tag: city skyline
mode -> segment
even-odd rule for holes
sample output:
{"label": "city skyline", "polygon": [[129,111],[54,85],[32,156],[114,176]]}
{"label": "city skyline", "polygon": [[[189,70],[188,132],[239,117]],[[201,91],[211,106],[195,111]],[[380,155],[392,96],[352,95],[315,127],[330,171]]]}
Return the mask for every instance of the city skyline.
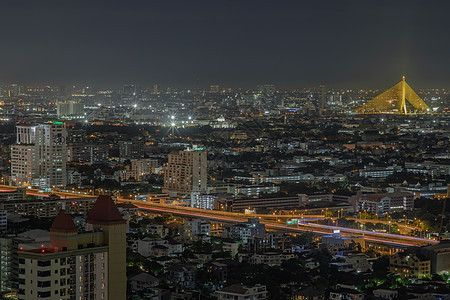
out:
{"label": "city skyline", "polygon": [[444,52],[447,43],[444,38],[446,25],[445,13],[450,5],[443,1],[431,4],[418,1],[379,2],[375,5],[353,1],[312,3],[285,2],[281,4],[266,1],[230,2],[216,2],[196,1],[189,4],[177,1],[169,3],[141,2],[131,5],[118,1],[69,4],[52,2],[50,6],[28,2],[25,6],[15,3],[3,4],[4,8],[0,14],[2,26],[1,35],[8,46],[0,49],[0,83],[76,85],[92,84],[103,88],[131,83],[147,86],[157,83],[168,86],[196,88],[216,84],[225,86],[246,88],[261,84],[272,83],[282,88],[294,88],[324,84],[332,88],[373,88],[382,89],[404,74],[418,88],[447,88],[450,77],[444,69],[449,59]]}

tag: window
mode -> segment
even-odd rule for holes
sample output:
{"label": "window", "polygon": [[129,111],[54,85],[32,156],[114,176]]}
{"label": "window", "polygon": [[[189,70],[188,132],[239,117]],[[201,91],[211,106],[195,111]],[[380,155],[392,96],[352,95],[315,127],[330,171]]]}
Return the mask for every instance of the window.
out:
{"label": "window", "polygon": [[38,298],[47,298],[51,296],[51,292],[49,291],[45,291],[43,292],[38,292]]}
{"label": "window", "polygon": [[38,266],[44,267],[45,266],[49,266],[51,265],[51,261],[49,260],[45,260],[47,261],[38,261]]}
{"label": "window", "polygon": [[47,277],[51,276],[51,271],[38,271],[38,276],[41,277]]}
{"label": "window", "polygon": [[38,281],[37,286],[40,287],[50,287],[51,283],[50,281]]}

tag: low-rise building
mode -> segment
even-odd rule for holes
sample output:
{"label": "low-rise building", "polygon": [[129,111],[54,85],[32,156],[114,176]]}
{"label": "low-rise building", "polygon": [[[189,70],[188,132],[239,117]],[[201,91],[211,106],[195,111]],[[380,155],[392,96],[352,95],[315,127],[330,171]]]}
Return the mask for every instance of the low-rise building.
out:
{"label": "low-rise building", "polygon": [[129,278],[128,281],[130,284],[131,289],[134,291],[142,291],[148,288],[150,288],[158,286],[160,281],[159,279],[148,273],[143,272]]}
{"label": "low-rise building", "polygon": [[169,233],[169,229],[163,225],[159,224],[148,224],[147,227],[147,232],[152,235],[157,235],[163,238]]}
{"label": "low-rise building", "polygon": [[330,294],[329,299],[332,300],[357,300],[364,299],[364,294],[354,289],[346,288],[339,288],[329,293]]}
{"label": "low-rise building", "polygon": [[258,284],[252,287],[244,286],[240,284],[235,284],[224,288],[220,291],[216,291],[215,294],[218,300],[226,300],[230,299],[237,300],[255,300],[266,299],[267,293],[266,286]]}
{"label": "low-rise building", "polygon": [[391,300],[394,299],[396,299],[398,296],[398,291],[394,290],[386,289],[377,289],[373,291],[373,293],[374,297]]}
{"label": "low-rise building", "polygon": [[390,263],[389,270],[390,272],[399,274],[401,277],[422,278],[426,278],[430,277],[431,273],[431,261],[422,255],[421,254],[407,253],[404,252],[400,253],[396,253],[390,257]]}
{"label": "low-rise building", "polygon": [[194,265],[182,263],[177,264],[173,264],[167,268],[167,282],[170,284],[175,285],[181,288],[188,289],[194,289],[196,284],[196,279],[197,269]]}
{"label": "low-rise building", "polygon": [[265,229],[265,225],[260,222],[258,218],[249,218],[247,222],[245,222],[233,225],[228,225],[223,227],[223,237],[241,241],[245,244],[248,242],[248,238],[256,236],[262,236],[266,233]]}
{"label": "low-rise building", "polygon": [[432,245],[419,248],[419,252],[425,256],[425,257],[431,261],[431,274],[437,274],[450,273],[450,241],[442,241],[437,245]]}
{"label": "low-rise building", "polygon": [[183,238],[187,241],[191,241],[204,240],[203,236],[209,237],[211,232],[211,227],[210,223],[200,219],[194,219],[190,220],[185,220],[182,230],[183,232]]}
{"label": "low-rise building", "polygon": [[367,255],[366,255],[362,253],[349,253],[346,255],[336,255],[332,258],[337,259],[342,261],[340,262],[334,262],[330,264],[336,266],[337,266],[340,271],[362,272],[366,272],[371,270],[371,265],[369,262]]}
{"label": "low-rise building", "polygon": [[272,266],[281,266],[281,264],[285,261],[286,261],[295,257],[295,255],[290,253],[265,252],[267,253],[263,253],[259,254],[257,253],[252,255],[249,259],[249,263],[254,264],[262,264]]}
{"label": "low-rise building", "polygon": [[414,197],[413,193],[407,192],[395,192],[391,193],[371,194],[362,194],[354,196],[350,200],[354,205],[355,211],[366,211],[373,214],[381,214],[401,211],[410,210],[414,209]]}

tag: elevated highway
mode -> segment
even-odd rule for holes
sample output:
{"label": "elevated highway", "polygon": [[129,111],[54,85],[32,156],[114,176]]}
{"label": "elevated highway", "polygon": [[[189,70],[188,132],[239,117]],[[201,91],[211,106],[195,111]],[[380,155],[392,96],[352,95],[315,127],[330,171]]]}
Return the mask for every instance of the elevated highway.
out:
{"label": "elevated highway", "polygon": [[[293,226],[287,226],[282,221],[274,220],[273,215],[248,215],[240,213],[235,213],[218,211],[204,210],[187,207],[179,207],[150,203],[139,201],[133,201],[120,199],[119,202],[130,202],[145,211],[160,213],[170,213],[174,215],[191,218],[198,218],[225,223],[237,223],[246,221],[250,217],[258,217],[264,225],[269,229],[284,231],[294,233],[302,233],[309,232],[320,235],[327,235],[332,234],[334,230],[339,230],[341,235],[346,236],[361,236],[366,240],[389,245],[396,245],[401,247],[431,245],[439,243],[438,241],[410,236],[369,231],[342,227],[317,224],[307,221],[303,221],[299,220],[299,223]],[[303,216],[312,219],[319,216],[309,216]]]}
{"label": "elevated highway", "polygon": [[[416,237],[397,234],[393,234],[333,226],[312,223],[311,220],[318,220],[326,218],[322,215],[295,214],[289,215],[284,215],[248,214],[209,210],[205,210],[192,208],[159,204],[127,199],[119,198],[117,202],[131,202],[139,208],[145,211],[160,213],[169,213],[180,216],[190,218],[200,218],[223,223],[237,223],[246,221],[249,218],[259,218],[261,222],[265,224],[268,229],[277,230],[294,233],[300,233],[309,232],[320,235],[325,235],[332,234],[334,230],[340,230],[341,235],[346,236],[361,236],[366,240],[391,245],[395,245],[403,247],[412,246],[420,246],[440,243],[438,241]],[[55,194],[63,198],[69,198],[92,197],[92,195],[86,193],[70,192],[53,192],[50,194]],[[31,195],[44,196],[49,194],[36,189],[27,189],[27,194]],[[285,225],[288,218],[295,218],[299,219],[298,225],[290,226]],[[15,187],[0,185],[0,190],[15,190]],[[358,219],[353,219],[359,222],[364,222],[364,220]],[[365,220],[368,222],[374,222],[374,220]]]}

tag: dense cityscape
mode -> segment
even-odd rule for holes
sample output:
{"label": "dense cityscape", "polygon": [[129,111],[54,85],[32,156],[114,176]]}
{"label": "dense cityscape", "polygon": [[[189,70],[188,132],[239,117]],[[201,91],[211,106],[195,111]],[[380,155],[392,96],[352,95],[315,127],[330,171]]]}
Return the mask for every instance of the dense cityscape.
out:
{"label": "dense cityscape", "polygon": [[93,80],[88,84],[58,83],[36,84],[31,80],[0,79],[0,294],[3,299],[118,299],[186,300],[191,299],[230,299],[245,300],[268,299],[312,300],[383,299],[450,299],[450,178],[450,91],[449,87],[423,88],[419,78],[388,70],[389,82],[376,88],[356,88],[329,80],[285,85],[281,79],[265,80],[258,84],[202,78],[195,84],[169,84],[167,80],[106,82]]}

